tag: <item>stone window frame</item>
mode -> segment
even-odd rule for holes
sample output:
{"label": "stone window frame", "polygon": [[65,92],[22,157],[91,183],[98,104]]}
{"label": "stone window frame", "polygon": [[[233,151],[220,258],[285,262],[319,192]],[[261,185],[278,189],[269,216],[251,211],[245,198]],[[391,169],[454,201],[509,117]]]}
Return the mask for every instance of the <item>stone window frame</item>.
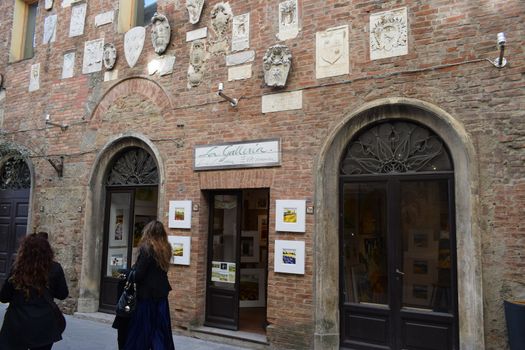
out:
{"label": "stone window frame", "polygon": [[[118,32],[122,33],[126,32],[133,27],[138,26],[145,26],[149,25],[149,22],[143,23],[139,23],[139,19],[143,17],[144,9],[144,0],[119,0],[118,25]],[[155,0],[155,5],[158,6],[158,2],[159,1]],[[142,4],[142,8],[138,5]]]}
{"label": "stone window frame", "polygon": [[[30,36],[31,31],[32,33],[32,39],[34,43],[36,32],[36,20],[38,13],[38,0],[14,0],[13,21],[11,37],[10,55],[9,62],[15,62],[21,60],[32,58],[34,55],[34,44],[30,46],[32,50],[28,50],[28,45],[27,41]],[[33,21],[29,21],[30,10],[33,5],[35,8],[35,15]]]}

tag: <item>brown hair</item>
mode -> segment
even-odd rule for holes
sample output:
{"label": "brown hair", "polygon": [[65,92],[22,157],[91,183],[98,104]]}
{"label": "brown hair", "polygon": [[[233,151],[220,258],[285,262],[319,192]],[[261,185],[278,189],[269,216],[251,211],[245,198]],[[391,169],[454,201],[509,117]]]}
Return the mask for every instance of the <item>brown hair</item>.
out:
{"label": "brown hair", "polygon": [[168,272],[170,260],[172,255],[172,250],[167,238],[167,234],[162,223],[156,220],[147,223],[142,231],[143,235],[141,239],[140,247],[144,248],[150,252],[161,269]]}
{"label": "brown hair", "polygon": [[52,249],[47,239],[43,238],[41,234],[32,234],[27,236],[21,241],[14,264],[12,275],[9,279],[15,288],[22,291],[27,299],[32,289],[36,290],[38,294],[42,294],[48,285],[48,276],[54,256]]}

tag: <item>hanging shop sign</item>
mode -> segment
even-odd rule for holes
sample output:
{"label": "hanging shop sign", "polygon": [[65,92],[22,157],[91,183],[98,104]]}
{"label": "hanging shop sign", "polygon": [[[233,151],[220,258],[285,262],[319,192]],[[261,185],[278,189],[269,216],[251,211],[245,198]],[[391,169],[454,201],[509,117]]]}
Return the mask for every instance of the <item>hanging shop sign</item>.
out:
{"label": "hanging shop sign", "polygon": [[281,161],[280,139],[265,139],[267,140],[245,141],[241,142],[196,146],[194,150],[194,171],[219,169],[236,168],[265,167],[279,166]]}

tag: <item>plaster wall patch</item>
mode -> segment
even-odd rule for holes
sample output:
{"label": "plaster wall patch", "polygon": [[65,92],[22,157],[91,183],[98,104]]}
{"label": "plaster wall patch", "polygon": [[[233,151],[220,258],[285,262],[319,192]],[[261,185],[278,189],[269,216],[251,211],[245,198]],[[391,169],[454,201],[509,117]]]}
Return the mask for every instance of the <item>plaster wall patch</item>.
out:
{"label": "plaster wall patch", "polygon": [[349,74],[349,43],[348,39],[349,31],[348,25],[328,29],[325,31],[316,33],[316,79],[334,76]]}

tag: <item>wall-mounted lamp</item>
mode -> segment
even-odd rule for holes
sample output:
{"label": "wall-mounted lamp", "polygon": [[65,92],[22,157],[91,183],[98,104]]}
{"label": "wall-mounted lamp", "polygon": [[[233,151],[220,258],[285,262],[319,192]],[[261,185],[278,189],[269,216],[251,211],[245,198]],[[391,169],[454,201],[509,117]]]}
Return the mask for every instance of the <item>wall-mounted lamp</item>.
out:
{"label": "wall-mounted lamp", "polygon": [[61,124],[53,122],[50,119],[50,115],[48,114],[46,114],[45,119],[45,123],[48,125],[57,126],[55,127],[60,127],[62,131],[65,131],[70,126],[66,124]]}
{"label": "wall-mounted lamp", "polygon": [[224,84],[219,82],[217,95],[221,96],[221,97],[230,102],[230,104],[232,107],[236,107],[238,103],[238,99],[232,98],[228,96],[223,93],[224,88]]}
{"label": "wall-mounted lamp", "polygon": [[505,33],[501,32],[497,34],[497,44],[499,48],[500,52],[499,57],[492,61],[493,65],[498,68],[502,68],[506,65],[507,61],[504,57],[504,55],[506,40]]}

